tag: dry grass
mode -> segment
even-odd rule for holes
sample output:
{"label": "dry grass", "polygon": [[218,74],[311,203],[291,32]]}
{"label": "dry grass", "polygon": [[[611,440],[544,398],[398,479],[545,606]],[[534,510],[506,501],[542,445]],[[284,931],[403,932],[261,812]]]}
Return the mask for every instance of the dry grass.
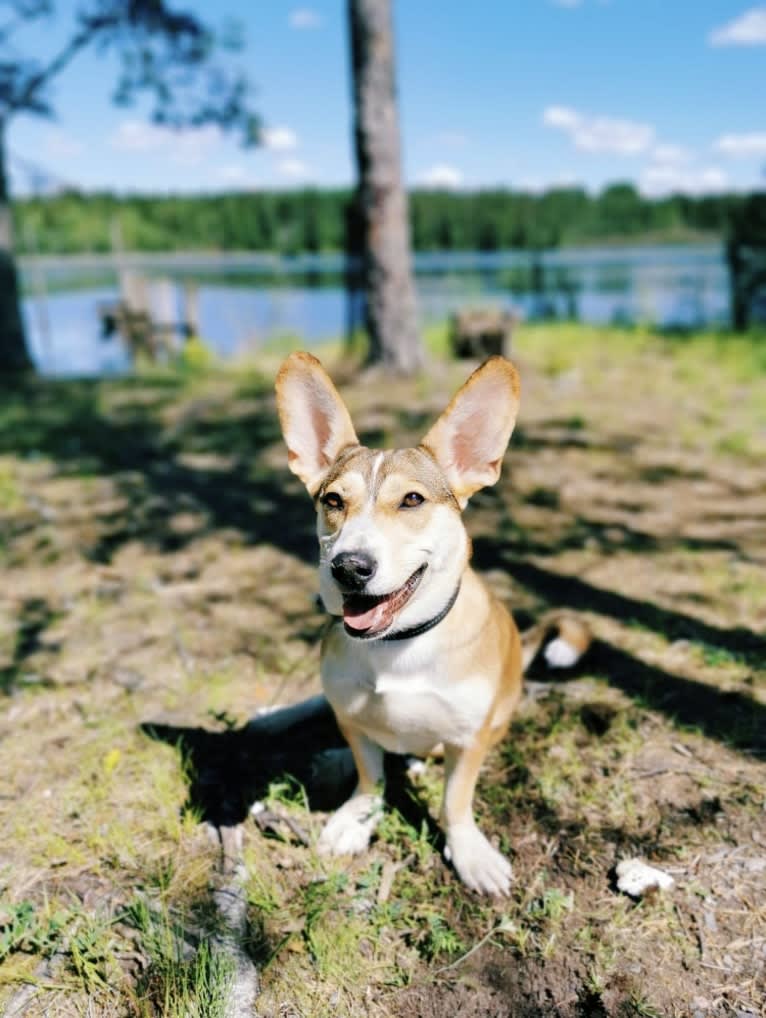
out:
{"label": "dry grass", "polygon": [[[564,681],[533,674],[524,708],[482,777],[477,803],[481,821],[515,862],[514,894],[497,905],[462,891],[441,857],[435,824],[441,767],[394,784],[395,805],[366,857],[329,864],[312,850],[323,816],[238,730],[261,706],[300,700],[317,691],[317,638],[323,622],[313,606],[311,502],[285,470],[268,378],[276,362],[234,372],[182,376],[160,372],[121,382],[42,384],[5,396],[0,413],[0,558],[4,573],[0,620],[0,685],[6,698],[0,728],[0,1002],[11,1015],[222,1014],[232,972],[210,946],[221,933],[210,890],[220,875],[220,849],[203,820],[230,825],[245,819],[248,798],[258,788],[276,819],[266,832],[244,820],[242,849],[250,930],[245,946],[261,971],[260,1015],[381,1015],[756,1015],[766,992],[766,816],[763,793],[766,680],[766,374],[759,344],[723,339],[665,340],[655,335],[559,326],[523,330],[517,353],[524,383],[522,416],[499,488],[477,495],[468,515],[477,565],[522,617],[559,604],[587,613],[599,640],[580,673]],[[375,376],[356,381],[347,393],[360,433],[373,444],[415,441],[466,369],[438,361],[427,379],[381,386]],[[615,892],[610,872],[620,857],[640,854],[674,875],[675,890],[636,904]]]}

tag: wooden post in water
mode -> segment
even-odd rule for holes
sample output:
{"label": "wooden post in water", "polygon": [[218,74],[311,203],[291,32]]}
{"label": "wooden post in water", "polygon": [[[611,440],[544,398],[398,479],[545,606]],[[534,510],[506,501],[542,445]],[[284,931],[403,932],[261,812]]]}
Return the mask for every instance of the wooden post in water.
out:
{"label": "wooden post in water", "polygon": [[200,336],[199,291],[199,285],[191,282],[186,282],[183,287],[183,320],[182,325],[185,335],[185,339]]}
{"label": "wooden post in water", "polygon": [[178,338],[176,287],[173,281],[168,278],[161,278],[153,281],[150,285],[150,302],[149,311],[152,331],[155,335],[157,349],[171,350],[179,346]]}

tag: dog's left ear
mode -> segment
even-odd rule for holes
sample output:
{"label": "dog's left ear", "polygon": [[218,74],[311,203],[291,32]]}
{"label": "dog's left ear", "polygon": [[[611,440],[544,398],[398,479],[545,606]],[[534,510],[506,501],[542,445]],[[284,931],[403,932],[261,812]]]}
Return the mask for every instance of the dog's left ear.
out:
{"label": "dog's left ear", "polygon": [[320,363],[312,354],[297,352],[290,355],[283,364],[276,378],[277,405],[283,433],[288,449],[289,467],[304,483],[312,495],[317,491],[323,476],[344,447],[359,444],[349,413],[331,380]]}
{"label": "dog's left ear", "polygon": [[462,508],[474,492],[485,486],[493,485],[499,478],[503,456],[515,424],[519,406],[520,384],[518,373],[513,365],[502,357],[497,356],[489,359],[471,375],[430,430],[421,443],[434,457],[446,476],[452,490]]}

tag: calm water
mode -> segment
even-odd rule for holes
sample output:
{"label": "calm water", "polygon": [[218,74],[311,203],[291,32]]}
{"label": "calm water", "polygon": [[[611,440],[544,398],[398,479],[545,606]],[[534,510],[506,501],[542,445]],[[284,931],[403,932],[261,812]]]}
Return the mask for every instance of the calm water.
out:
{"label": "calm water", "polygon": [[[593,324],[646,322],[675,327],[698,327],[729,322],[728,274],[720,246],[671,246],[613,249],[568,249],[534,257],[527,252],[424,254],[416,256],[416,276],[423,322],[440,321],[460,306],[486,304],[514,309],[525,318],[574,318]],[[340,256],[304,256],[292,259],[253,255],[214,256],[193,254],[132,257],[129,264],[150,279],[172,279],[179,284],[193,280],[199,287],[200,336],[223,357],[255,349],[281,336],[297,336],[308,346],[344,334],[347,310]],[[117,278],[109,258],[78,258],[23,262],[24,312],[32,354],[41,373],[52,375],[97,375],[125,372],[131,365],[119,338],[101,339],[98,306],[118,299]],[[181,285],[177,286],[175,318],[181,320]]]}

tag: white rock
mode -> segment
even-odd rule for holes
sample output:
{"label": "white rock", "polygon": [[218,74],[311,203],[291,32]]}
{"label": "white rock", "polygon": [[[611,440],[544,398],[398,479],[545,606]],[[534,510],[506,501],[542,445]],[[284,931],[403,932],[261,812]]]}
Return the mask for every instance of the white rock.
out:
{"label": "white rock", "polygon": [[651,866],[637,858],[623,860],[616,866],[617,888],[621,891],[635,898],[640,898],[648,891],[654,888],[669,890],[674,884],[674,880],[669,874],[657,868]]}

